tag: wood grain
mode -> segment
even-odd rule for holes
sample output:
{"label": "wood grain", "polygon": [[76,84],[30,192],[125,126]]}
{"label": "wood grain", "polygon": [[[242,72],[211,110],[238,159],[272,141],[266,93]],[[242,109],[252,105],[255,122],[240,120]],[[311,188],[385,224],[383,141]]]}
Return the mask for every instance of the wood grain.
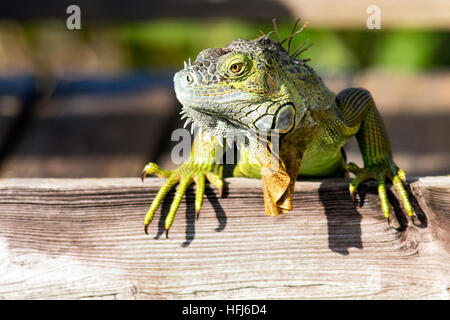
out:
{"label": "wood grain", "polygon": [[143,217],[152,199],[164,180],[151,178],[142,183],[136,178],[104,179],[0,179],[0,298],[9,299],[448,299],[450,287],[450,177],[428,177],[410,180],[415,209],[419,217],[416,226],[404,219],[394,195],[390,194],[402,231],[389,228],[381,212],[374,183],[361,186],[359,206],[353,205],[348,194],[348,180],[301,181],[295,185],[293,212],[277,217],[265,217],[260,180],[229,178],[225,198],[218,199],[216,191],[209,188],[199,220],[195,220],[193,201],[195,191],[191,188],[181,206],[167,240],[163,233],[163,217],[167,213],[171,197],[163,204],[162,217],[159,212],[150,228],[150,237],[144,234]]}

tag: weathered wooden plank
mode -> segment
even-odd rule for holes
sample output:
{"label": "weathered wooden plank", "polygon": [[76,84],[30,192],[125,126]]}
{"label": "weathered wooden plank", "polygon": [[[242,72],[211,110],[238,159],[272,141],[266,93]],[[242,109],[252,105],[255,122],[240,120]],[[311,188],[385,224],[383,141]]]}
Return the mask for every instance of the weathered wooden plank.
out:
{"label": "weathered wooden plank", "polygon": [[[0,179],[0,297],[12,299],[157,299],[185,298],[246,299],[362,299],[426,299],[431,298],[448,299],[450,284],[450,222],[450,177],[415,179],[410,188],[416,197],[415,208],[421,218],[414,226],[410,224],[401,232],[388,227],[381,213],[373,183],[362,187],[364,203],[361,207],[353,206],[348,194],[347,180],[300,181],[295,186],[293,211],[278,217],[265,217],[260,180],[229,178],[226,198],[218,199],[215,191],[209,189],[199,220],[195,220],[193,204],[194,190],[188,189],[187,204],[183,201],[168,240],[163,235],[163,221],[158,213],[150,229],[150,236],[144,235],[142,220],[148,205],[164,180],[149,178],[143,185],[137,178],[115,179]],[[162,211],[164,216],[171,202],[165,201]]]}

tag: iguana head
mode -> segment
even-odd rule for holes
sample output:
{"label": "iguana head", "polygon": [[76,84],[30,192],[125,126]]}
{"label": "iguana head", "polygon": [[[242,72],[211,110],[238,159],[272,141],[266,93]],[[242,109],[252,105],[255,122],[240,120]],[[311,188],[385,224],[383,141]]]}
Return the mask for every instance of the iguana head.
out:
{"label": "iguana head", "polygon": [[193,120],[193,124],[201,128],[210,134],[216,136],[231,137],[241,134],[256,133],[276,129],[282,134],[288,133],[294,126],[296,121],[300,120],[303,106],[298,96],[297,82],[300,74],[304,75],[309,68],[304,61],[295,59],[282,46],[281,42],[271,39],[267,35],[250,41],[240,39],[232,41],[223,48],[212,48],[204,50],[198,55],[194,63],[185,64],[185,68],[176,73],[174,79],[176,96],[183,106],[184,117],[188,117]]}

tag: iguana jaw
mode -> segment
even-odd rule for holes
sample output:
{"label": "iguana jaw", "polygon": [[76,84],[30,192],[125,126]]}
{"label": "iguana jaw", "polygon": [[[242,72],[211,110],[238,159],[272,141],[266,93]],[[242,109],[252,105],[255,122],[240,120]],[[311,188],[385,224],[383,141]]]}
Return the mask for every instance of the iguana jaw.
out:
{"label": "iguana jaw", "polygon": [[[177,98],[183,106],[181,111],[182,119],[187,118],[187,124],[192,123],[192,131],[196,126],[202,131],[206,132],[208,136],[213,136],[226,138],[232,140],[240,136],[246,136],[253,131],[253,119],[247,117],[247,122],[240,121],[252,108],[262,103],[261,96],[250,92],[246,92],[224,88],[216,88],[200,89],[186,84],[186,77],[190,75],[195,78],[195,73],[184,70],[177,72],[174,78],[174,87]],[[219,94],[202,94],[202,92],[222,92]]]}
{"label": "iguana jaw", "polygon": [[182,118],[187,118],[185,125],[192,121],[191,132],[197,129],[201,132],[205,132],[205,138],[209,139],[213,137],[229,139],[230,141],[241,135],[246,136],[248,131],[240,127],[240,124],[230,119],[225,118],[219,114],[215,115],[210,113],[206,110],[200,109],[194,106],[184,106],[181,112]]}

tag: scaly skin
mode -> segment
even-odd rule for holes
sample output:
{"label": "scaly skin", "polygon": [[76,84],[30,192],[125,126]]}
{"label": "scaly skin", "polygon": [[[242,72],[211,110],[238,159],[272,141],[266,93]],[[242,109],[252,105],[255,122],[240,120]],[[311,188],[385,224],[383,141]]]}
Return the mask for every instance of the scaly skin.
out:
{"label": "scaly skin", "polygon": [[[237,176],[262,179],[266,214],[273,216],[292,210],[291,196],[297,177],[343,177],[347,171],[356,174],[349,188],[353,200],[359,184],[369,179],[376,179],[383,213],[389,222],[390,213],[385,184],[387,178],[392,181],[399,194],[407,214],[413,217],[413,210],[404,187],[405,173],[394,164],[388,136],[373,99],[368,91],[360,88],[348,88],[336,95],[328,89],[313,69],[307,65],[306,60],[300,60],[295,57],[304,50],[300,48],[289,54],[291,38],[296,35],[295,26],[292,33],[285,41],[274,40],[266,35],[250,41],[240,39],[232,41],[223,48],[213,48],[202,51],[193,63],[176,73],[174,80],[176,94],[183,107],[181,114],[201,130],[194,142],[189,160],[173,171],[162,170],[156,164],[150,163],[144,168],[142,177],[153,173],[168,180],[157,194],[145,218],[145,231],[164,197],[175,184],[179,184],[167,217],[165,227],[168,232],[185,191],[194,181],[197,185],[195,205],[198,213],[201,207],[206,178],[222,190],[222,164],[216,163],[216,155],[221,139],[237,139],[240,150],[239,162],[232,166],[232,176]],[[356,136],[364,161],[364,169],[352,163],[346,164],[341,149],[351,136]],[[288,40],[288,51],[281,46]],[[275,143],[277,135],[279,139],[278,148]]]}

